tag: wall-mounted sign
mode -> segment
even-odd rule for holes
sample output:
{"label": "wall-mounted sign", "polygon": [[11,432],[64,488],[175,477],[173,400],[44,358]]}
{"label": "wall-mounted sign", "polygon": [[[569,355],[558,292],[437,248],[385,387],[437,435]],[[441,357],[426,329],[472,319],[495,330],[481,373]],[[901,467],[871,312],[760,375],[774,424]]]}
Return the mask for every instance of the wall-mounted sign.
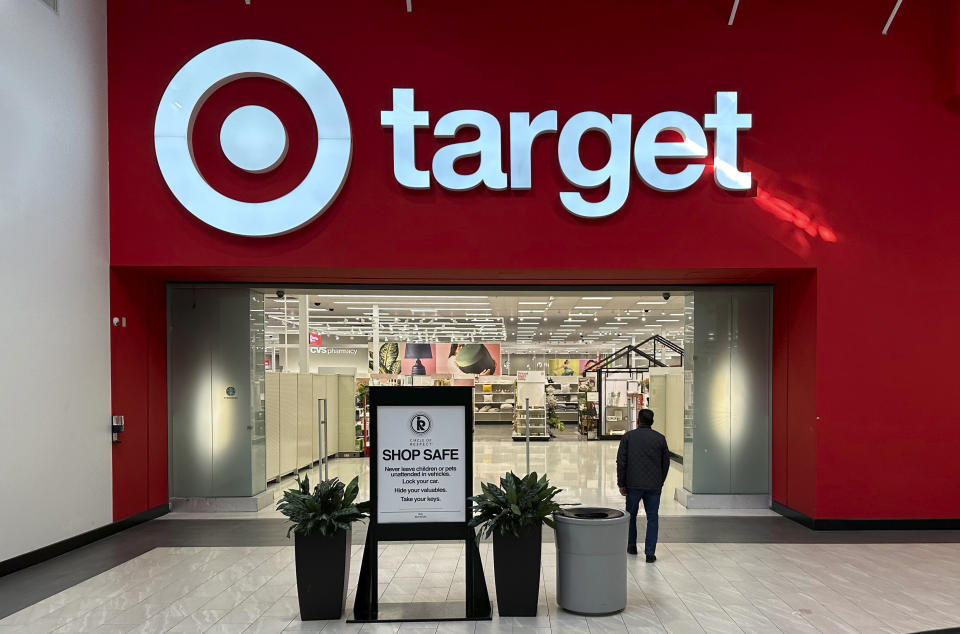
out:
{"label": "wall-mounted sign", "polygon": [[546,382],[546,374],[542,371],[518,371],[517,376],[518,382]]}
{"label": "wall-mounted sign", "polygon": [[308,332],[308,344],[311,346],[322,346],[322,337],[320,333]]}
{"label": "wall-mounted sign", "polygon": [[[205,223],[229,233],[247,236],[267,236],[285,233],[304,225],[322,212],[338,194],[348,172],[352,146],[350,125],[345,107],[337,89],[323,70],[302,53],[276,42],[249,39],[226,42],[202,51],[186,63],[172,78],[161,98],[155,121],[154,139],[157,161],[164,179],[173,194],[188,211]],[[318,134],[316,154],[307,176],[288,193],[272,200],[254,203],[236,200],[220,193],[204,179],[193,159],[192,128],[197,113],[216,87],[249,76],[268,77],[286,85],[302,96],[313,116]],[[283,163],[289,143],[288,132],[275,114],[264,107],[244,105],[226,117],[220,132],[221,147],[227,159],[240,169],[254,173],[269,172]]]}
{"label": "wall-mounted sign", "polygon": [[[431,170],[416,168],[415,129],[429,127],[430,112],[414,108],[414,89],[393,89],[393,110],[381,111],[381,125],[393,129],[393,158],[395,179],[402,185],[412,189],[428,189],[432,178],[445,189],[461,192],[482,185],[493,190],[516,189],[523,190],[532,188],[531,147],[538,135],[558,133],[558,159],[561,172],[571,185],[585,190],[609,185],[605,199],[594,202],[588,201],[577,191],[559,192],[560,200],[567,210],[580,217],[605,217],[619,210],[627,200],[631,179],[631,162],[641,180],[654,189],[668,193],[683,190],[696,183],[706,166],[702,163],[690,163],[678,171],[664,172],[658,166],[657,159],[704,159],[708,154],[705,130],[714,132],[714,177],[717,185],[725,190],[744,191],[752,188],[752,174],[738,170],[738,131],[751,129],[752,115],[738,112],[737,92],[716,92],[715,111],[704,115],[703,125],[688,114],[672,111],[658,113],[646,120],[632,138],[632,117],[628,114],[607,115],[591,111],[576,113],[559,128],[557,110],[547,110],[531,118],[530,112],[511,112],[509,116],[509,177],[501,162],[503,141],[500,121],[490,113],[480,110],[458,110],[443,115],[435,124],[433,133],[436,138],[452,138],[463,127],[474,128],[479,134],[474,140],[444,145],[433,156]],[[580,158],[580,141],[590,130],[603,134],[609,143],[610,155],[607,164],[597,170],[586,167]],[[473,173],[463,174],[454,168],[459,159],[479,155],[479,165]],[[658,141],[658,136],[667,130],[679,135],[680,141]]]}
{"label": "wall-mounted sign", "polygon": [[464,490],[466,476],[465,408],[456,406],[377,406],[377,510],[379,523],[463,522],[466,505]]}
{"label": "wall-mounted sign", "polygon": [[[298,228],[320,214],[336,197],[345,180],[352,153],[351,130],[345,106],[336,87],[322,69],[302,53],[276,42],[250,39],[226,42],[200,52],[176,73],[163,94],[156,115],[154,137],[157,160],[165,182],[182,205],[203,222],[227,232],[248,236],[273,236]],[[444,114],[434,123],[433,137],[451,140],[463,127],[476,129],[476,139],[446,144],[434,153],[429,170],[416,166],[415,129],[430,126],[430,111],[415,109],[413,88],[394,88],[391,109],[380,111],[381,125],[393,131],[393,172],[398,183],[410,189],[429,189],[433,180],[447,190],[462,191],[481,186],[494,190],[532,188],[531,147],[538,136],[558,133],[557,159],[563,176],[576,190],[559,192],[560,202],[575,216],[601,218],[618,211],[627,200],[633,168],[644,183],[658,191],[675,192],[691,187],[707,167],[703,162],[690,162],[678,171],[663,172],[656,162],[660,159],[700,161],[708,156],[707,130],[713,133],[715,183],[725,190],[744,191],[752,188],[752,174],[738,170],[738,132],[752,128],[752,115],[738,112],[738,92],[716,92],[714,113],[704,114],[702,126],[693,116],[677,111],[659,112],[642,123],[634,137],[631,114],[576,113],[560,126],[558,111],[510,112],[506,142],[497,117],[480,109],[458,110]],[[232,199],[215,190],[202,176],[192,157],[192,128],[197,112],[217,86],[248,76],[268,77],[285,84],[302,95],[314,118],[318,132],[317,151],[307,176],[288,193],[272,200],[253,203]],[[250,173],[270,172],[285,160],[289,132],[273,112],[261,106],[242,105],[227,116],[219,132],[222,154],[235,166]],[[606,165],[596,169],[585,166],[580,155],[580,141],[591,130],[603,134],[611,147]],[[478,167],[469,174],[454,169],[460,159],[479,155]],[[608,185],[606,196],[600,201],[585,200],[580,191]],[[503,145],[508,146],[509,167],[502,165]],[[678,140],[658,140],[662,132],[672,132]]]}
{"label": "wall-mounted sign", "polygon": [[351,356],[355,357],[362,351],[357,348],[337,348],[313,346],[309,348],[311,353],[330,356]]}

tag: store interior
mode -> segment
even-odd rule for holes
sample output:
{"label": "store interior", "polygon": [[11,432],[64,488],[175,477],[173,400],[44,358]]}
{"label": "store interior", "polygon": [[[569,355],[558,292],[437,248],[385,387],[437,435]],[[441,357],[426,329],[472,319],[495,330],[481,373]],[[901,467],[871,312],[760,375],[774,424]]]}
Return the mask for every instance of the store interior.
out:
{"label": "store interior", "polygon": [[[468,386],[473,392],[475,489],[509,471],[526,472],[528,456],[531,471],[545,472],[571,502],[619,506],[615,460],[619,437],[634,426],[639,408],[655,411],[654,428],[665,435],[673,460],[662,498],[664,513],[689,513],[683,490],[715,494],[757,494],[762,508],[769,489],[769,292],[763,289],[490,289],[252,288],[185,285],[171,288],[170,317],[174,335],[171,340],[171,496],[175,511],[191,512],[198,507],[176,503],[181,500],[256,498],[256,506],[214,505],[214,510],[254,510],[259,516],[272,517],[273,502],[297,475],[359,477],[362,494],[368,485],[370,418],[369,389],[373,386]],[[753,314],[729,320],[747,296],[753,298]],[[693,475],[694,441],[708,451],[697,453],[700,482]],[[736,341],[756,359],[741,358],[728,341]],[[692,402],[698,392],[702,407],[696,419]],[[704,315],[696,316],[696,297],[702,295]],[[741,344],[751,336],[761,344],[747,349]],[[246,351],[235,346],[241,336],[250,342]],[[697,372],[690,351],[698,345]],[[697,441],[694,420],[704,421]],[[758,404],[745,409],[745,394]],[[695,377],[706,377],[696,393]]]}
{"label": "store interior", "polygon": [[[352,380],[357,399],[355,447],[350,448],[349,434],[338,434],[336,453],[364,452],[367,415],[364,396],[370,385],[461,385],[475,388],[475,424],[502,429],[505,440],[525,438],[528,418],[532,440],[546,441],[575,433],[585,439],[613,438],[625,432],[641,406],[660,410],[663,430],[670,419],[677,431],[682,424],[683,340],[685,327],[692,328],[693,293],[593,294],[524,291],[519,293],[394,292],[381,294],[345,291],[336,293],[291,289],[258,289],[263,295],[267,430],[278,426],[281,382],[290,383],[286,393],[292,393],[293,375],[339,376],[338,396],[345,395]],[[347,413],[347,407],[338,402],[337,413]],[[312,381],[297,390],[315,389]],[[497,437],[494,430],[483,436]]]}
{"label": "store interior", "polygon": [[[258,288],[253,291],[262,296],[263,330],[265,471],[268,484],[276,485],[304,469],[315,468],[322,455],[331,456],[338,470],[368,455],[370,410],[366,390],[375,385],[466,386],[473,388],[476,452],[482,454],[489,444],[500,455],[514,452],[500,443],[590,442],[616,439],[632,427],[638,408],[649,407],[657,413],[657,429],[671,437],[678,471],[683,451],[683,333],[693,325],[693,291],[594,292],[532,291],[386,291]],[[547,450],[537,447],[539,469],[547,469]],[[526,464],[511,464],[507,469],[522,470]],[[516,455],[524,462],[525,450]]]}

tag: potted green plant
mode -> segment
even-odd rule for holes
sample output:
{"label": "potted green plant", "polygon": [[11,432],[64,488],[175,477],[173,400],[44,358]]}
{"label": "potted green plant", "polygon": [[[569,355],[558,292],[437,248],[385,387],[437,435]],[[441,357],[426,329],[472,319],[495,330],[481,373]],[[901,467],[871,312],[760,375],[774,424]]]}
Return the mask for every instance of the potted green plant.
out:
{"label": "potted green plant", "polygon": [[563,423],[559,418],[557,411],[557,399],[553,390],[548,388],[546,399],[546,408],[547,422],[548,426],[559,431],[564,431],[565,427]]}
{"label": "potted green plant", "polygon": [[369,502],[354,503],[359,491],[357,476],[347,486],[337,478],[322,481],[311,490],[308,475],[302,480],[297,476],[297,487],[286,490],[276,509],[293,522],[286,536],[293,532],[295,539],[295,567],[301,620],[335,620],[341,618],[347,595],[350,558],[352,524],[367,517]]}
{"label": "potted green plant", "polygon": [[482,494],[470,498],[475,515],[470,523],[470,527],[480,527],[480,537],[493,537],[496,590],[498,611],[501,616],[536,616],[540,584],[542,524],[555,528],[551,515],[561,507],[553,499],[561,490],[550,485],[546,475],[539,477],[535,471],[522,478],[510,472],[500,478],[500,486],[490,483],[481,483]]}

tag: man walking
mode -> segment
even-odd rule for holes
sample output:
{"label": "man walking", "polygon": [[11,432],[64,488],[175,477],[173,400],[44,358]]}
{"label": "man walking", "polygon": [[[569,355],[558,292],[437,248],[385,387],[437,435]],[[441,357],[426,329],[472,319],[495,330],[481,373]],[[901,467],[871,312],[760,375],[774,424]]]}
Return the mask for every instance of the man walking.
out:
{"label": "man walking", "polygon": [[617,478],[620,494],[626,497],[626,509],[630,516],[627,553],[637,555],[637,515],[642,500],[647,520],[645,547],[646,563],[656,562],[655,553],[658,535],[658,516],[661,492],[669,470],[669,453],[665,437],[652,429],[654,411],[642,408],[638,414],[638,427],[628,432],[621,438],[617,456]]}

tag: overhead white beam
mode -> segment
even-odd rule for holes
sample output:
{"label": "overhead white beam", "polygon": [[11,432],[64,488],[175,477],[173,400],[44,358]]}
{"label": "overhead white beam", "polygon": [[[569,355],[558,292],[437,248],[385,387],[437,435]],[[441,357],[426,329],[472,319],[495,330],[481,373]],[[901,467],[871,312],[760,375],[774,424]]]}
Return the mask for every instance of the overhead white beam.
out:
{"label": "overhead white beam", "polygon": [[897,0],[888,19],[882,31],[882,35],[887,35],[890,27],[902,3],[902,0]]}
{"label": "overhead white beam", "polygon": [[734,0],[731,12],[728,21],[728,26],[732,26],[734,22],[737,11],[739,4],[739,0]]}
{"label": "overhead white beam", "polygon": [[406,0],[406,8],[407,12],[412,12],[412,0]]}

